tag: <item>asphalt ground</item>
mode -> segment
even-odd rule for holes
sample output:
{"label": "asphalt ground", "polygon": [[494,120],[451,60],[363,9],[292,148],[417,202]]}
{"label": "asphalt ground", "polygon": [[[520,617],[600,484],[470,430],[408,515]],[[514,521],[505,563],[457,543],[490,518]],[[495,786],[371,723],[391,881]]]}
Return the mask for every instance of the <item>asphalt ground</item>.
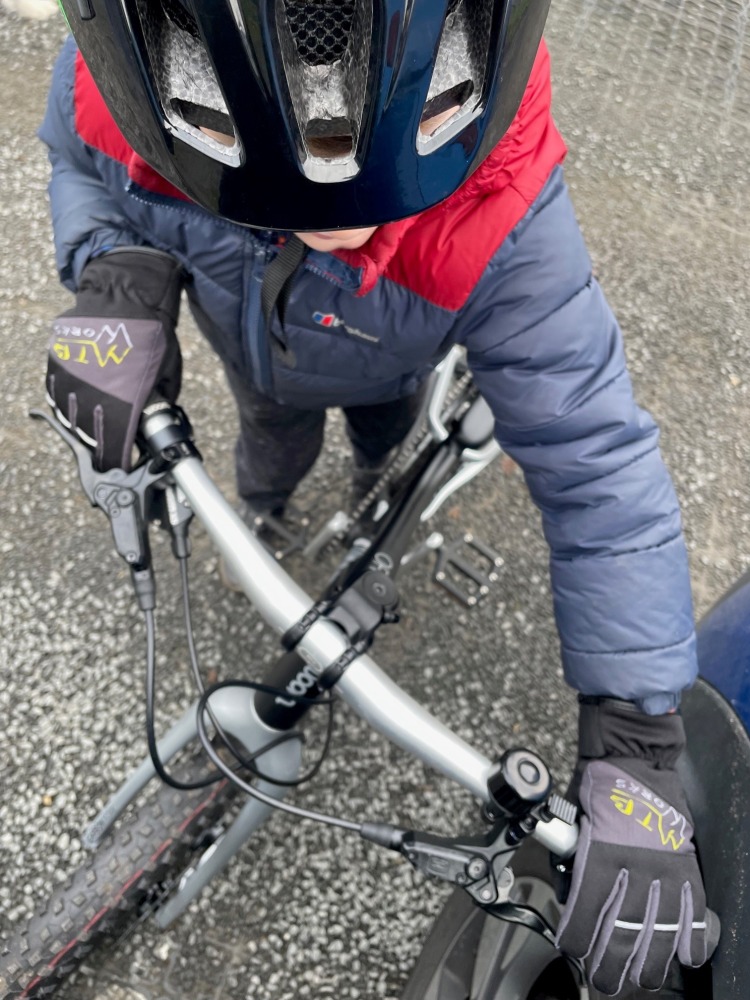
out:
{"label": "asphalt ground", "polygon": [[[750,563],[750,504],[747,499],[750,419],[750,350],[748,338],[750,99],[749,0],[554,0],[547,36],[553,56],[557,119],[571,146],[566,172],[599,277],[623,325],[636,393],[661,423],[663,449],[682,503],[699,615]],[[68,452],[26,412],[41,403],[48,320],[71,301],[55,280],[45,190],[48,166],[35,134],[63,24],[24,22],[0,10],[0,320],[2,411],[0,434],[0,933],[24,917],[83,856],[79,831],[144,753],[142,684],[144,637],[125,571],[111,551],[107,526],[82,497]],[[246,847],[230,869],[172,930],[160,935],[146,924],[116,950],[96,955],[60,995],[63,1000],[286,1000],[305,997],[397,998],[444,892],[389,856],[338,832],[278,816]],[[502,553],[505,562],[495,592],[469,614],[433,589],[425,562],[403,577],[404,623],[377,642],[376,657],[401,684],[455,730],[489,755],[513,743],[537,748],[561,776],[571,761],[575,699],[561,679],[539,521],[516,469],[500,462],[461,495],[436,525],[450,537],[471,528]],[[317,781],[296,800],[354,818],[383,818],[447,833],[476,825],[476,808],[470,798],[372,733],[348,711],[340,712],[332,754]],[[224,592],[217,579],[215,553],[197,531],[192,573],[197,643],[205,669],[226,676],[257,676],[271,656],[271,641],[241,597]],[[184,402],[209,469],[231,495],[234,415],[220,373],[187,321],[181,334],[186,365]],[[175,716],[191,696],[176,579],[164,542],[158,542],[160,726]],[[335,503],[346,480],[347,460],[339,423],[332,420],[325,455],[300,493],[300,506],[320,509],[319,492]]]}

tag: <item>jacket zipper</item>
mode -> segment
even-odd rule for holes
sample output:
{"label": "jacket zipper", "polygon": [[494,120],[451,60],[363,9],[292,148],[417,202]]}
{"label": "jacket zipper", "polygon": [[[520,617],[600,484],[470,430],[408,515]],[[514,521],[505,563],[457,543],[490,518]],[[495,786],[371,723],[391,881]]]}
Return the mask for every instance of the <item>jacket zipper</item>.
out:
{"label": "jacket zipper", "polygon": [[[273,255],[268,246],[261,245],[254,239],[249,274],[245,273],[243,283],[248,290],[245,317],[245,334],[242,338],[249,358],[251,375],[256,388],[265,395],[272,395],[274,383],[272,367],[271,332],[267,331],[261,317],[261,288],[266,266]],[[187,215],[203,216],[204,210],[190,202],[178,203],[172,197],[149,191],[128,178],[126,193],[135,200],[165,208]],[[342,279],[307,260],[304,267],[312,273],[340,288],[344,286]],[[227,220],[214,218],[212,222],[247,235],[246,228]]]}

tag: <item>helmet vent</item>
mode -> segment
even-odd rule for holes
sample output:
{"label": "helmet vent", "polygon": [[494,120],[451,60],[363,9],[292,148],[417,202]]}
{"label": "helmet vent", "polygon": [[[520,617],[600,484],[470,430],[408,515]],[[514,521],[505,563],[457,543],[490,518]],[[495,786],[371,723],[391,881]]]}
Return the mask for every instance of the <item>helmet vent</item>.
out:
{"label": "helmet vent", "polygon": [[331,65],[343,57],[347,49],[351,35],[355,15],[356,5],[352,0],[320,0],[313,2],[306,0],[284,0],[284,6],[289,29],[300,59],[309,66]]}
{"label": "helmet vent", "polygon": [[141,20],[148,58],[165,119],[181,138],[210,156],[236,165],[239,155],[234,126],[209,56],[201,40],[195,19],[180,0],[163,0],[156,4],[148,0],[136,0],[136,6]]}
{"label": "helmet vent", "polygon": [[449,98],[464,111],[480,101],[486,75],[493,11],[495,0],[453,0],[448,9],[425,107],[423,117],[438,113],[448,106]]}
{"label": "helmet vent", "polygon": [[175,26],[188,33],[198,40],[200,37],[198,27],[194,17],[189,11],[181,0],[161,0],[163,9],[166,16]]}
{"label": "helmet vent", "polygon": [[276,26],[289,94],[298,130],[300,163],[307,176],[320,182],[337,181],[354,175],[359,168],[355,161],[358,138],[364,111],[372,37],[373,0],[276,0]]}

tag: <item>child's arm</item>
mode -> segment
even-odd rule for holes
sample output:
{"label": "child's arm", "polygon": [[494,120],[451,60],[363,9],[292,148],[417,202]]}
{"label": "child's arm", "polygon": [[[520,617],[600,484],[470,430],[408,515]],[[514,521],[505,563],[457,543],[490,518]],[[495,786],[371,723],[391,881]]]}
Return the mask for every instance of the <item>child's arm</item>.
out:
{"label": "child's arm", "polygon": [[501,246],[465,308],[463,333],[475,379],[496,417],[496,433],[503,448],[522,466],[551,550],[552,589],[566,678],[586,696],[609,696],[583,700],[579,749],[581,836],[559,938],[560,949],[585,960],[594,987],[612,996],[627,983],[654,991],[663,984],[673,955],[690,967],[704,964],[716,943],[719,923],[708,913],[685,794],[675,764],[685,742],[680,719],[673,712],[682,691],[696,679],[697,667],[687,558],[676,496],[659,452],[657,425],[634,401],[619,328],[596,281],[560,174],[554,175],[530,213]]}
{"label": "child's arm", "polygon": [[476,382],[494,412],[499,443],[523,468],[532,497],[541,511],[545,535],[550,546],[553,596],[567,680],[583,694],[606,695],[634,701],[648,713],[662,713],[677,705],[680,692],[694,681],[697,670],[688,565],[677,500],[658,448],[658,429],[649,415],[635,405],[626,366],[620,330],[596,281],[561,177],[547,185],[530,216],[523,220],[495,255],[464,311],[463,332]]}
{"label": "child's arm", "polygon": [[112,198],[94,165],[89,149],[76,133],[74,97],[76,48],[71,37],[65,43],[55,66],[45,118],[39,131],[40,138],[48,146],[52,172],[49,188],[57,264],[61,280],[71,291],[76,291],[81,272],[87,261],[104,250],[120,246],[142,246],[146,241],[133,230]]}

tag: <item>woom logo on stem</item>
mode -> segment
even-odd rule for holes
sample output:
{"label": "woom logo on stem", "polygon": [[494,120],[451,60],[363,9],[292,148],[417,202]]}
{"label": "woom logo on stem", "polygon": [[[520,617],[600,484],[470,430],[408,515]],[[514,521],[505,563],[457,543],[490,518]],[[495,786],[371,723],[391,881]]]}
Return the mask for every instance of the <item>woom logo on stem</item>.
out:
{"label": "woom logo on stem", "polygon": [[[317,676],[312,667],[308,664],[287,684],[285,689],[288,694],[301,697],[307,694],[315,685],[317,681]],[[286,699],[279,695],[275,699],[275,703],[291,708],[295,707],[299,703],[293,699]]]}

